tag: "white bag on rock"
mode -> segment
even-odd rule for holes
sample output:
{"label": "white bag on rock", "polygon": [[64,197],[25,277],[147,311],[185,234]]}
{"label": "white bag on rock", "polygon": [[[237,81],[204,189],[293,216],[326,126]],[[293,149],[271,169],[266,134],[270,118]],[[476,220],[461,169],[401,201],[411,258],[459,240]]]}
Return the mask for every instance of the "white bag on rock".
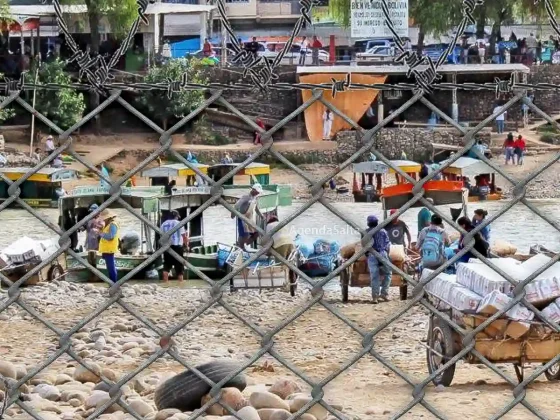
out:
{"label": "white bag on rock", "polygon": [[560,321],[560,308],[555,301],[541,311],[544,316],[554,323],[559,323]]}

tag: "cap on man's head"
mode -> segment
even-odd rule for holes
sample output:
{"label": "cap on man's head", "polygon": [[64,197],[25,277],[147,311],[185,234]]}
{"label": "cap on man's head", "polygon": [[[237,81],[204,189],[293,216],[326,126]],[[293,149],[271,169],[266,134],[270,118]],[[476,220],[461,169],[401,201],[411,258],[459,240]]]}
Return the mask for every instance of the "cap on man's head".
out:
{"label": "cap on man's head", "polygon": [[98,205],[94,203],[95,204],[92,204],[89,208],[89,212],[92,212],[98,209],[99,207]]}
{"label": "cap on man's head", "polygon": [[378,220],[377,216],[373,215],[369,215],[367,218],[367,224],[376,223],[378,222]]}
{"label": "cap on man's head", "polygon": [[180,217],[179,213],[177,212],[179,211],[173,210],[170,213],[170,214],[172,218],[179,219]]}
{"label": "cap on man's head", "polygon": [[431,198],[427,198],[427,201],[431,204],[433,205],[434,204],[434,200]]}
{"label": "cap on man's head", "polygon": [[397,209],[391,209],[390,212],[391,217],[393,215],[397,212]]}
{"label": "cap on man's head", "polygon": [[260,183],[256,183],[252,185],[252,190],[253,190],[260,194],[263,192],[263,189]]}

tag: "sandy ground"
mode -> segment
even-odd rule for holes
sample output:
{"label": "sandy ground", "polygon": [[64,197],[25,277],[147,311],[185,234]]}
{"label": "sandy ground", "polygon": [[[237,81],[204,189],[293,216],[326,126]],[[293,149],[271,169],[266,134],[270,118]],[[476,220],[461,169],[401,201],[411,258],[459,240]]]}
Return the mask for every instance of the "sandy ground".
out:
{"label": "sandy ground", "polygon": [[[282,291],[257,293],[245,292],[224,295],[224,301],[264,332],[270,331],[306,305],[312,306],[274,336],[274,350],[315,383],[335,378],[324,385],[325,401],[343,407],[339,415],[346,418],[389,419],[402,412],[407,419],[436,418],[419,405],[408,411],[407,405],[413,402],[413,388],[402,379],[397,372],[383,365],[387,362],[416,385],[427,377],[425,338],[427,331],[427,311],[417,304],[376,335],[373,349],[378,359],[369,354],[351,364],[363,348],[361,336],[319,304],[312,305],[312,296],[301,289],[294,299]],[[100,327],[109,332],[105,347],[99,351],[82,336],[73,342],[74,349],[87,361],[108,369],[118,378],[140,366],[157,349],[158,337],[116,304],[81,329],[87,336]],[[430,382],[425,388],[425,399],[447,419],[480,419],[494,416],[513,399],[513,387],[486,367],[458,362],[453,385],[449,388],[435,388]],[[182,357],[195,364],[224,358],[245,362],[260,349],[260,337],[217,304],[177,333],[174,339],[176,348]],[[0,315],[0,353],[3,359],[29,371],[52,354],[57,344],[56,336],[43,325],[13,306]],[[208,293],[199,290],[143,285],[125,289],[123,301],[165,331],[186,319],[208,299]],[[109,297],[90,285],[53,286],[28,288],[22,298],[62,331],[66,331]],[[397,300],[397,289],[392,290],[392,302],[371,306],[366,289],[351,289],[351,303],[341,304],[338,293],[328,292],[323,303],[330,305],[356,327],[366,332],[374,330],[397,314],[408,303]],[[310,387],[269,355],[265,355],[246,370],[250,386],[246,393],[268,386],[281,377],[292,377],[309,393]],[[546,418],[556,418],[560,405],[556,397],[558,384],[548,383],[542,376],[527,388],[527,400],[537,407]],[[179,373],[184,369],[167,355],[142,371],[139,377],[149,383],[149,378],[167,378],[171,372]],[[71,376],[76,362],[63,355],[43,372],[35,383],[54,384],[63,370]],[[88,413],[61,401],[49,402],[47,410],[33,399],[30,404],[49,412]],[[147,343],[141,354],[125,351],[117,344],[129,341],[136,337],[144,337]],[[529,419],[535,417],[520,406],[502,418],[511,419]],[[140,394],[143,400],[152,405],[154,386],[148,386],[148,390]],[[500,365],[499,369],[511,378],[515,378],[512,365]],[[62,390],[79,384],[70,381]],[[13,408],[9,415],[17,414]]]}

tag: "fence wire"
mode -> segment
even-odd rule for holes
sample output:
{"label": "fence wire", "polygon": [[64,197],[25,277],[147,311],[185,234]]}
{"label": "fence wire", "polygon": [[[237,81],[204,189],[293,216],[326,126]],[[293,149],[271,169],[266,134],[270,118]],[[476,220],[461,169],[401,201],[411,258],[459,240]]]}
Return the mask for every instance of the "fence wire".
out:
{"label": "fence wire", "polygon": [[[56,350],[18,381],[1,377],[5,390],[4,407],[0,407],[0,415],[14,404],[35,419],[42,419],[22,398],[21,387],[65,354],[96,375],[94,368],[72,348],[71,337],[114,304],[118,305],[160,338],[160,348],[136,368],[115,382],[101,375],[101,379],[110,389],[110,400],[91,413],[87,419],[97,418],[115,403],[136,419],[144,419],[123,398],[122,387],[163,356],[168,355],[212,387],[210,400],[192,414],[192,419],[203,416],[208,408],[217,403],[221,405],[233,416],[242,420],[234,409],[220,400],[221,388],[230,380],[249,367],[265,354],[269,354],[311,388],[312,400],[289,418],[298,418],[316,404],[321,404],[334,418],[345,419],[344,415],[323,400],[325,387],[366,355],[371,356],[410,386],[412,399],[393,416],[400,419],[418,404],[442,420],[447,416],[425,399],[426,388],[436,377],[470,353],[512,387],[512,400],[494,416],[499,419],[520,404],[538,418],[547,418],[526,399],[527,386],[545,371],[560,361],[560,354],[519,383],[496,366],[475,348],[475,336],[518,303],[522,303],[551,328],[560,333],[558,325],[548,319],[526,299],[524,287],[560,259],[559,255],[520,284],[474,249],[474,236],[520,202],[559,232],[560,227],[525,198],[526,185],[559,160],[559,154],[521,181],[516,181],[497,165],[478,152],[478,157],[514,186],[514,197],[473,231],[466,232],[425,198],[423,185],[468,152],[475,143],[475,135],[499,115],[494,113],[472,129],[464,128],[429,101],[430,86],[421,83],[402,85],[402,89],[415,89],[413,97],[372,129],[360,133],[361,147],[323,179],[316,180],[276,150],[271,136],[318,101],[356,129],[358,124],[322,96],[323,92],[333,87],[324,85],[302,86],[313,90],[312,97],[270,129],[265,131],[224,98],[220,89],[212,90],[208,99],[168,130],[164,130],[121,97],[122,89],[116,84],[110,84],[106,72],[112,67],[79,60],[79,51],[75,51],[77,63],[82,66],[88,84],[107,99],[68,130],[63,130],[19,96],[28,86],[11,82],[9,95],[0,105],[0,110],[14,102],[33,114],[59,136],[61,145],[20,179],[12,181],[2,176],[3,181],[9,184],[9,199],[0,205],[0,211],[17,204],[59,236],[60,250],[16,281],[12,281],[0,272],[0,280],[9,286],[8,299],[0,304],[0,314],[12,306],[18,306],[58,336],[59,345]],[[427,278],[419,281],[371,249],[373,235],[419,202],[441,217],[446,223],[465,235],[465,248]],[[367,232],[325,199],[323,186],[366,153],[371,152],[414,186],[412,199],[372,231]],[[213,205],[221,205],[254,228],[263,238],[263,246],[245,262],[220,280],[213,280],[189,261],[170,249],[172,235]],[[93,173],[111,185],[110,197],[97,209],[67,231],[50,222],[20,198],[22,183],[48,164],[62,152],[67,153]],[[166,233],[123,200],[123,187],[127,180],[144,169],[161,154],[168,154],[191,169],[211,187],[211,198],[171,231]],[[442,168],[417,181],[397,166],[375,148],[376,135],[388,124],[412,106],[420,103],[425,105],[464,135],[464,146]],[[363,235],[363,249],[319,281],[312,279],[272,248],[272,235],[292,222],[316,203],[320,203],[333,214],[347,223]],[[219,104],[238,116],[249,126],[262,135],[263,147],[218,181],[213,180],[172,148],[171,136],[213,104]],[[364,255],[368,249],[414,287],[412,298],[374,329],[365,331],[324,298],[324,286]],[[161,237],[157,251],[115,284],[71,248],[70,236],[107,208],[118,204]],[[471,252],[514,285],[514,300],[474,329],[466,330],[433,304],[424,290],[426,285],[467,253]],[[312,197],[270,232],[266,232],[226,202],[223,185],[239,171],[266,155],[273,157],[301,176],[309,185]],[[169,252],[210,286],[211,298],[183,321],[164,331],[123,299],[122,286],[165,253]],[[139,164],[115,181],[108,179],[92,164],[77,152],[71,135],[114,102],[118,103],[159,133],[159,147]],[[312,298],[268,332],[250,321],[224,299],[224,286],[260,257],[269,253],[299,276],[300,281],[310,284]],[[26,281],[64,254],[68,254],[109,285],[109,298],[67,331],[63,331],[22,299],[22,287]],[[261,349],[240,365],[238,370],[218,383],[214,383],[177,351],[173,338],[181,330],[197,319],[216,303],[220,305],[261,338]],[[339,369],[317,382],[280,354],[274,347],[274,337],[315,305],[320,305],[362,337],[362,349],[343,363]],[[462,338],[462,349],[437,370],[418,383],[379,351],[376,342],[377,335],[417,305],[421,305],[429,311],[432,318],[441,320]],[[508,85],[512,97],[503,108],[502,112],[521,102],[558,129],[560,125],[526,98],[528,85]],[[271,78],[255,83],[257,63],[252,63],[244,56],[243,62],[256,86],[261,89],[271,82]],[[473,8],[483,2],[466,1],[462,29],[471,22]],[[139,4],[139,18],[133,29],[137,30],[148,3],[141,0]],[[309,13],[313,2],[302,1],[302,13]],[[268,63],[265,67],[265,74],[269,75],[275,68]],[[438,63],[429,70],[437,72]],[[296,27],[292,39],[299,33]]]}

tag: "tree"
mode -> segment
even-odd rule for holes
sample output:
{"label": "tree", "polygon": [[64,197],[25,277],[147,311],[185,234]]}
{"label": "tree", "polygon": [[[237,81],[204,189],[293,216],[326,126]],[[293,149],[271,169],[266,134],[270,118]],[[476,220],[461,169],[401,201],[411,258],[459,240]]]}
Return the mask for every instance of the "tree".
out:
{"label": "tree", "polygon": [[[93,57],[99,54],[100,40],[100,36],[99,27],[103,18],[106,18],[110,26],[112,34],[118,38],[122,38],[129,30],[138,14],[138,6],[136,0],[62,0],[63,4],[85,4],[87,9],[86,17],[88,21],[90,29],[90,52]],[[90,106],[95,109],[99,104],[99,96],[97,92],[93,91],[90,95]],[[98,132],[101,125],[101,119],[97,117],[96,122]]]}
{"label": "tree", "polygon": [[[37,89],[36,105],[35,108],[44,115],[50,119],[61,128],[65,129],[69,128],[81,119],[85,110],[85,104],[84,95],[71,88],[65,88],[56,90]],[[65,63],[57,59],[49,63],[43,63],[39,70],[38,77],[38,84],[43,84],[54,83],[64,85],[68,85],[72,83],[72,79],[64,70]],[[26,83],[34,83],[35,73],[35,69],[26,74]]]}
{"label": "tree", "polygon": [[[423,41],[426,34],[441,35],[445,33],[459,23],[462,17],[462,3],[458,0],[410,0],[409,7],[409,16],[419,28],[418,47],[418,52],[421,53],[423,48]],[[350,27],[351,19],[351,0],[329,0],[329,12],[334,20],[346,28]]]}
{"label": "tree", "polygon": [[[201,105],[205,98],[203,90],[181,90],[178,92],[173,92],[171,98],[168,98],[167,93],[161,90],[143,90],[139,95],[137,102],[146,109],[149,114],[161,122],[164,129],[167,129],[168,120],[173,117],[182,117]],[[171,80],[175,81],[181,80],[182,75],[186,73],[188,83],[206,83],[206,79],[202,73],[203,67],[199,60],[193,59],[188,60],[184,59],[173,59],[166,62],[161,67],[152,67],[144,80],[145,83],[167,83]]]}

